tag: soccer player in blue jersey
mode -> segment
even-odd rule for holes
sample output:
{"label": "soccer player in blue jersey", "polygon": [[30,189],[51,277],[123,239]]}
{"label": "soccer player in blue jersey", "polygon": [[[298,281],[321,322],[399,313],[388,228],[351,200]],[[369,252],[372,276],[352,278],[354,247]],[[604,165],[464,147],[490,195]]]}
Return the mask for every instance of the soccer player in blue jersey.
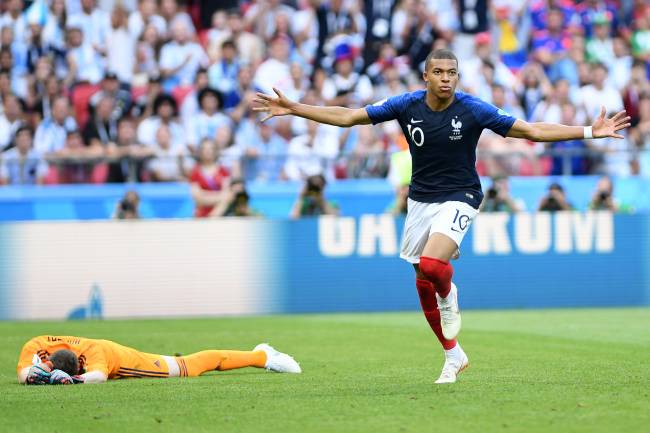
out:
{"label": "soccer player in blue jersey", "polygon": [[624,138],[617,132],[631,125],[624,110],[607,119],[604,107],[592,126],[584,127],[545,123],[530,123],[513,117],[504,111],[473,96],[455,90],[459,79],[458,60],[450,50],[434,50],[426,59],[423,77],[427,89],[391,97],[363,108],[327,107],[305,105],[287,99],[282,93],[275,89],[276,96],[257,94],[255,111],[267,113],[263,121],[275,116],[294,115],[320,122],[343,127],[397,120],[408,140],[413,163],[406,221],[402,238],[401,257],[415,266],[416,284],[425,317],[445,350],[445,362],[440,376],[436,383],[454,383],[460,372],[468,366],[468,358],[456,340],[461,327],[461,319],[457,298],[457,288],[452,282],[453,267],[450,263],[476,215],[483,198],[479,177],[475,168],[477,143],[483,129],[489,129],[503,136],[546,142],[610,137]]}

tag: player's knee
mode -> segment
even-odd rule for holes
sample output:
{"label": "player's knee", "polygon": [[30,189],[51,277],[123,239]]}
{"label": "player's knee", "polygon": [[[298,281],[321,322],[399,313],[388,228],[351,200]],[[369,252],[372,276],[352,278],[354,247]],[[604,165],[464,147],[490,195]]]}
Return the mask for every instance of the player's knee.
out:
{"label": "player's knee", "polygon": [[453,268],[451,264],[442,260],[430,257],[423,256],[420,257],[419,270],[428,280],[434,283],[441,283],[450,281],[453,273]]}

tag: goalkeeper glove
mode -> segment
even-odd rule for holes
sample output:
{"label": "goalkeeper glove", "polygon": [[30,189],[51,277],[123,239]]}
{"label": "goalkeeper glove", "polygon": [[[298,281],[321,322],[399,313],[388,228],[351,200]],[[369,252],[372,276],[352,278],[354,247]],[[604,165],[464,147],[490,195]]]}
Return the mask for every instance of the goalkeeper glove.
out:
{"label": "goalkeeper glove", "polygon": [[42,385],[50,383],[50,378],[51,374],[43,364],[38,364],[30,367],[26,379],[26,384],[31,385]]}
{"label": "goalkeeper glove", "polygon": [[67,373],[58,369],[56,369],[51,372],[49,383],[54,385],[61,384],[63,385],[68,384],[73,384],[73,378]]}
{"label": "goalkeeper glove", "polygon": [[73,378],[72,379],[74,384],[81,384],[85,383],[85,379],[83,376],[79,375],[75,375],[71,377]]}

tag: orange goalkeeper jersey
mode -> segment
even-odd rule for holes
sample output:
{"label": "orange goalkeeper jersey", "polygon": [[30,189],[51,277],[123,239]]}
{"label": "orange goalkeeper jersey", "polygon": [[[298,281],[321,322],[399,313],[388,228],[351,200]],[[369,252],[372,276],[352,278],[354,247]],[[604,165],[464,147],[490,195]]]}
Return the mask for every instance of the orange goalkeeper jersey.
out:
{"label": "orange goalkeeper jersey", "polygon": [[57,350],[68,349],[75,353],[79,359],[80,373],[95,371],[99,371],[107,375],[109,379],[125,377],[168,377],[169,373],[167,364],[161,355],[144,353],[108,340],[100,340],[71,336],[38,336],[27,342],[22,348],[17,367],[18,374],[24,368],[33,364],[36,356],[42,361]]}

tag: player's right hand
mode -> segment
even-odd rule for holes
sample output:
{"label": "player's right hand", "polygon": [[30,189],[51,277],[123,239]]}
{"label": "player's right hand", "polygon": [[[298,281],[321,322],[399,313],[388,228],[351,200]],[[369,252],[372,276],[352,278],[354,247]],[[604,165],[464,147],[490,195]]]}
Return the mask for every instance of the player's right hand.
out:
{"label": "player's right hand", "polygon": [[277,97],[272,96],[261,93],[257,93],[253,102],[259,106],[253,107],[253,111],[268,113],[262,120],[262,123],[269,119],[276,116],[281,116],[289,114],[292,112],[291,108],[294,103],[287,98],[281,91],[274,87],[273,90],[276,93]]}
{"label": "player's right hand", "polygon": [[62,384],[60,385],[72,384],[74,383],[73,378],[67,373],[58,369],[54,369],[50,375],[50,379],[49,383],[55,385]]}
{"label": "player's right hand", "polygon": [[51,373],[42,365],[38,364],[39,365],[33,365],[29,370],[26,379],[25,384],[30,385],[42,385],[49,384],[50,382]]}

